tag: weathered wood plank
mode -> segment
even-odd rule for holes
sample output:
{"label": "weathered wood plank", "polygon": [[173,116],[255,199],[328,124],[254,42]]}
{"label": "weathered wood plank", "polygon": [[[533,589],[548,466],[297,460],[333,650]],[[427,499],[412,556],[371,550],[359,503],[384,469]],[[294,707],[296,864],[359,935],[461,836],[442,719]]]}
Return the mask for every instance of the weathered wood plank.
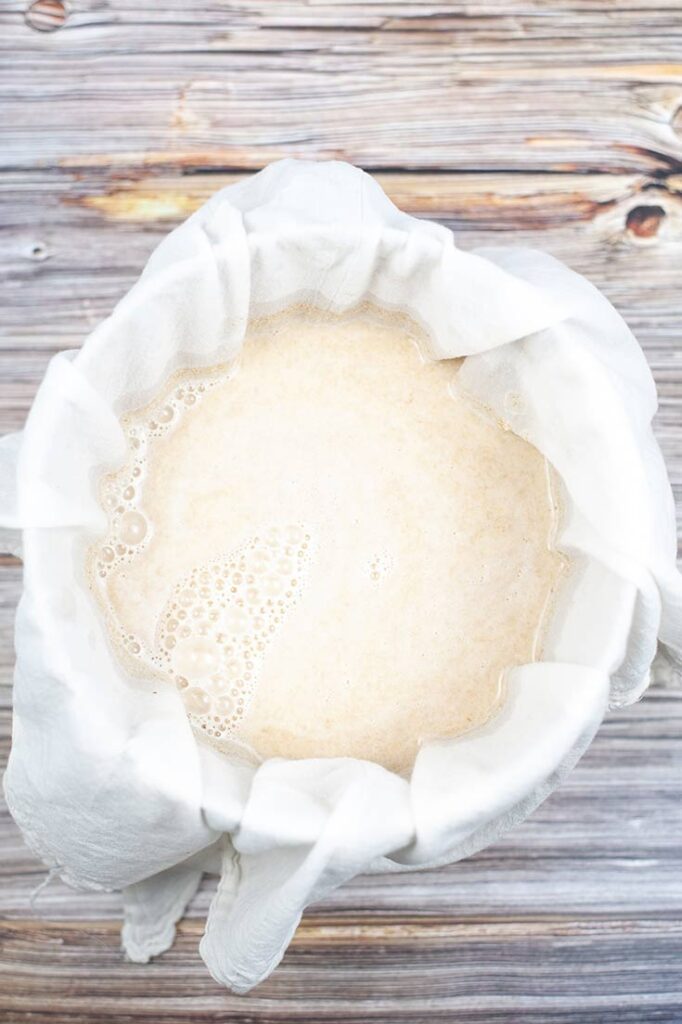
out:
{"label": "weathered wood plank", "polygon": [[[619,307],[637,331],[644,330],[670,350],[679,329],[682,272],[682,175],[663,182],[641,176],[444,174],[440,175],[384,174],[377,178],[392,198],[409,212],[438,219],[452,227],[458,243],[466,248],[488,244],[518,244],[544,247],[593,279]],[[90,171],[86,174],[65,173],[0,174],[0,264],[4,313],[0,331],[0,345],[13,350],[25,346],[37,349],[76,346],[133,283],[152,248],[162,236],[220,187],[239,179],[234,175],[166,175],[138,181]],[[649,235],[633,224],[638,213],[657,210]],[[658,349],[650,351],[655,365]]]}
{"label": "weathered wood plank", "polygon": [[[239,179],[238,175],[211,174],[147,176],[142,180],[96,171],[81,173],[0,174],[0,269],[6,314],[0,327],[3,346],[71,344],[102,317],[135,279],[155,242],[218,189]],[[541,245],[596,280],[626,312],[640,306],[640,319],[647,313],[652,325],[665,316],[669,334],[680,311],[679,288],[682,245],[682,175],[660,180],[634,175],[581,175],[405,174],[395,173],[376,176],[391,198],[409,212],[437,219],[452,227],[459,243],[466,248],[484,244]],[[636,220],[652,210],[646,230]]]}
{"label": "weathered wood plank", "polygon": [[[446,919],[401,920],[374,918],[347,923],[338,917],[304,921],[278,972],[246,997],[233,997],[206,980],[193,952],[200,934],[197,922],[182,924],[175,947],[166,959],[145,967],[113,963],[119,939],[112,922],[90,922],[86,925],[9,923],[0,926],[4,952],[0,973],[4,981],[0,1002],[12,1023],[92,1021],[92,1005],[97,1006],[97,1022],[153,1020],[157,1024],[181,1021],[372,1021],[388,1024],[406,1020],[423,1024],[428,1020],[483,1022],[518,1020],[547,1024],[569,1021],[612,1023],[675,1020],[682,993],[677,963],[682,947],[680,922],[655,919],[602,922],[591,918],[495,923]],[[330,952],[344,960],[332,974],[327,967]],[[632,962],[647,963],[648,970],[631,970]],[[66,991],[60,978],[67,971],[70,985]],[[124,1008],[121,999],[122,986],[126,993]]]}
{"label": "weathered wood plank", "polygon": [[181,164],[187,167],[254,168],[280,156],[342,157],[368,167],[545,170],[671,170],[682,161],[682,37],[676,0],[597,6],[587,0],[552,6],[538,0],[512,0],[504,6],[414,2],[273,4],[258,0],[212,5],[169,3],[161,7],[121,0],[115,4],[86,0],[74,5],[63,27],[54,33],[37,33],[24,21],[24,3],[9,2],[0,9],[3,57],[0,78],[4,131],[0,162],[3,167]]}
{"label": "weathered wood plank", "polygon": [[[553,796],[541,812],[490,849],[456,865],[429,872],[402,875],[363,876],[348,883],[306,914],[336,912],[351,915],[372,909],[388,914],[449,914],[463,920],[484,915],[503,921],[512,913],[520,919],[551,914],[597,914],[605,917],[672,916],[682,920],[680,828],[680,786],[667,783],[659,790],[650,774],[642,785],[633,779],[591,786],[593,774],[588,763],[565,792]],[[31,908],[30,897],[45,877],[45,869],[23,849],[20,836],[9,821],[0,819],[2,830],[0,889],[0,915],[8,920],[87,920],[104,917],[120,922],[121,903],[119,894],[75,893],[56,880],[41,892]],[[189,917],[204,921],[216,880],[207,879],[190,909]],[[670,771],[679,775],[679,760],[673,760]]]}

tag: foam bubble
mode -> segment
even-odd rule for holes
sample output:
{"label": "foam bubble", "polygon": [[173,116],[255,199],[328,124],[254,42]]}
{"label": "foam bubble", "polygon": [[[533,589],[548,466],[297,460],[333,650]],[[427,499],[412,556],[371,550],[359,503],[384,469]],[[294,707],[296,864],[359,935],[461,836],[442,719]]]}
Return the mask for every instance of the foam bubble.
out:
{"label": "foam bubble", "polygon": [[[268,645],[281,627],[286,615],[299,600],[305,577],[303,570],[292,588],[287,559],[281,557],[287,535],[303,535],[300,525],[270,526],[267,532],[272,558],[266,560],[267,571],[254,568],[260,541],[256,537],[222,557],[195,567],[176,583],[157,624],[156,647],[172,651],[167,671],[184,693],[185,704],[194,722],[217,739],[226,738],[234,733],[249,706]],[[268,590],[287,597],[258,608],[259,596]],[[225,580],[232,582],[228,595],[218,584]],[[243,565],[252,567],[247,580]],[[272,560],[284,571],[278,574]]]}
{"label": "foam bubble", "polygon": [[205,690],[195,686],[191,686],[183,690],[183,700],[187,711],[196,716],[202,717],[208,714],[211,708],[211,701],[209,696]]}
{"label": "foam bubble", "polygon": [[118,535],[123,543],[129,545],[138,545],[143,541],[147,533],[148,526],[147,521],[142,514],[134,510],[130,510],[122,514],[118,524]]}
{"label": "foam bubble", "polygon": [[389,575],[393,569],[393,561],[389,553],[385,552],[381,552],[374,555],[367,565],[366,571],[369,577],[372,582],[379,582]]}

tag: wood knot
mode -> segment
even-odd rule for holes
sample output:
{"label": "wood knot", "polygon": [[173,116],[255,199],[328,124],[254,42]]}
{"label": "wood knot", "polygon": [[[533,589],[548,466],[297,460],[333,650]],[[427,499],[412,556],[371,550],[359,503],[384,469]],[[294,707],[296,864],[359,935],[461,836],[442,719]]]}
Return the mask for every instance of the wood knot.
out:
{"label": "wood knot", "polygon": [[626,226],[629,231],[637,237],[647,239],[656,236],[662,222],[666,216],[666,211],[659,205],[640,205],[633,208],[627,213]]}
{"label": "wood knot", "polygon": [[49,255],[47,247],[43,242],[37,242],[30,246],[28,254],[30,259],[41,262],[47,259]]}
{"label": "wood knot", "polygon": [[67,17],[68,12],[66,4],[63,0],[34,0],[26,10],[25,19],[27,25],[35,30],[43,32],[52,32],[62,27]]}

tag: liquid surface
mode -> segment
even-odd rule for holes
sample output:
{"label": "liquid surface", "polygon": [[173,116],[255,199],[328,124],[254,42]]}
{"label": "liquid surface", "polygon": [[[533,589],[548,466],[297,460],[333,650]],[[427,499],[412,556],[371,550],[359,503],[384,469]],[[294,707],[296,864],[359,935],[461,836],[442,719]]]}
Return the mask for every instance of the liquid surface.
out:
{"label": "liquid surface", "polygon": [[371,310],[334,318],[294,310],[252,325],[237,365],[176,374],[153,403],[123,419],[130,446],[127,464],[102,479],[100,493],[110,530],[88,553],[89,575],[119,659],[137,676],[158,675],[180,689],[194,729],[218,747],[229,748],[236,738],[264,757],[350,756],[369,759],[401,772],[409,768],[423,739],[458,735],[485,722],[500,705],[504,670],[534,659],[544,615],[566,563],[551,546],[556,514],[543,457],[456,390],[457,361],[432,362],[422,356],[418,331],[409,321]]}

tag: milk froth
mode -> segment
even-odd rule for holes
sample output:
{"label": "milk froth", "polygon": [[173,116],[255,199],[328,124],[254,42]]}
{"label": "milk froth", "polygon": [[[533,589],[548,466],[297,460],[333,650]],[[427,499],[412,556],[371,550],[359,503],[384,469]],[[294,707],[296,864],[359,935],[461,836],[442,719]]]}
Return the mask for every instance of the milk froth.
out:
{"label": "milk froth", "polygon": [[150,404],[122,418],[130,451],[124,465],[101,480],[100,496],[110,527],[88,552],[89,577],[117,656],[130,674],[153,676],[179,688],[192,726],[210,743],[227,750],[236,739],[263,757],[355,756],[404,772],[425,738],[457,735],[487,721],[503,699],[505,669],[534,659],[542,633],[542,621],[567,563],[552,546],[557,511],[544,458],[456,389],[458,361],[429,361],[424,338],[412,322],[368,307],[351,314],[327,316],[297,308],[252,324],[236,364],[176,373]]}

